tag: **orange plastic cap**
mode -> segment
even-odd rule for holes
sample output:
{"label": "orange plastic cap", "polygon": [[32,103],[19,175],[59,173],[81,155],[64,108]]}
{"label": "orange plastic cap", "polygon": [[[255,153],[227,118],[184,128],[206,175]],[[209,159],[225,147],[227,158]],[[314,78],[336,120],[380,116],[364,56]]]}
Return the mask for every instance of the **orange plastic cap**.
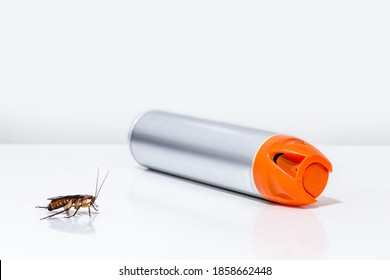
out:
{"label": "orange plastic cap", "polygon": [[283,204],[294,206],[302,206],[311,204],[315,202],[317,197],[323,192],[328,180],[328,175],[332,170],[332,166],[329,160],[316,148],[300,139],[284,135],[275,135],[266,140],[259,149],[255,157],[253,165],[253,176],[256,188],[265,199]]}

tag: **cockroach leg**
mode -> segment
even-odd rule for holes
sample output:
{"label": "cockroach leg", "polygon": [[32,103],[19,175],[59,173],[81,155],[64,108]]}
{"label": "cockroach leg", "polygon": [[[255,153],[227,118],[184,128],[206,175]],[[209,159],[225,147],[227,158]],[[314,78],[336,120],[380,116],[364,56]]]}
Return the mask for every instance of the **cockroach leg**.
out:
{"label": "cockroach leg", "polygon": [[80,206],[76,207],[78,208],[74,208],[76,209],[73,215],[72,215],[65,218],[70,218],[75,216],[79,210],[80,208]]}
{"label": "cockroach leg", "polygon": [[48,216],[40,219],[41,220],[42,220],[55,216],[64,212],[68,210],[66,209],[61,211]]}

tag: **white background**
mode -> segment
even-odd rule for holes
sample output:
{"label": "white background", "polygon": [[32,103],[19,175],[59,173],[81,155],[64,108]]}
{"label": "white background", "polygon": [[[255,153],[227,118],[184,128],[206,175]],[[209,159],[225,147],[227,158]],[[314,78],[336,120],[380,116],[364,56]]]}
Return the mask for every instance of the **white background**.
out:
{"label": "white background", "polygon": [[145,110],[160,109],[290,134],[314,143],[329,144],[390,144],[390,112],[389,108],[390,80],[390,4],[385,1],[126,1],[0,1],[0,142],[35,143],[125,143],[128,129],[136,116]]}

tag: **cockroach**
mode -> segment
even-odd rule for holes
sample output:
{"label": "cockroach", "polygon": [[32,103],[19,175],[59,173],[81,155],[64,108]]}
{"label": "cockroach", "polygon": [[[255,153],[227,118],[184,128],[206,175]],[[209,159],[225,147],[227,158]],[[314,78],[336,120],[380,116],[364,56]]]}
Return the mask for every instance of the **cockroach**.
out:
{"label": "cockroach", "polygon": [[[89,216],[91,216],[91,205],[98,212],[96,201],[99,195],[101,189],[110,171],[108,171],[101,184],[98,189],[99,179],[99,170],[98,168],[97,175],[95,192],[95,196],[89,195],[70,195],[48,198],[51,202],[46,206],[36,206],[36,208],[43,208],[52,211],[63,207],[63,210],[50,215],[40,219],[42,220],[49,218],[65,212],[66,212],[67,216],[66,218],[70,218],[75,216],[81,207],[88,207]],[[69,213],[72,207],[76,210],[70,217]]]}

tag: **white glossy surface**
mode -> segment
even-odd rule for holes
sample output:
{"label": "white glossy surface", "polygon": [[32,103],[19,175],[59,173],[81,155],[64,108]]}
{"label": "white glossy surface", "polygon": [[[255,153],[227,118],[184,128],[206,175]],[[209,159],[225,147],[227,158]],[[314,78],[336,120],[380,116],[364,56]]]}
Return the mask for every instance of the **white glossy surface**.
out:
{"label": "white glossy surface", "polygon": [[[107,258],[112,259],[253,259],[260,258],[283,259],[369,259],[390,258],[390,206],[389,202],[390,192],[388,174],[390,167],[390,146],[317,146],[327,155],[334,165],[334,172],[324,193],[316,204],[305,208],[285,207],[254,198],[145,170],[136,164],[125,145],[1,145],[0,146],[0,210],[1,216],[0,259],[75,259]],[[98,201],[101,211],[90,219],[85,210],[77,218],[69,219],[60,218],[42,221],[38,220],[47,214],[46,210],[33,208],[37,205],[45,205],[47,197],[76,193],[93,193],[97,165],[103,173],[109,167],[110,175]]]}

